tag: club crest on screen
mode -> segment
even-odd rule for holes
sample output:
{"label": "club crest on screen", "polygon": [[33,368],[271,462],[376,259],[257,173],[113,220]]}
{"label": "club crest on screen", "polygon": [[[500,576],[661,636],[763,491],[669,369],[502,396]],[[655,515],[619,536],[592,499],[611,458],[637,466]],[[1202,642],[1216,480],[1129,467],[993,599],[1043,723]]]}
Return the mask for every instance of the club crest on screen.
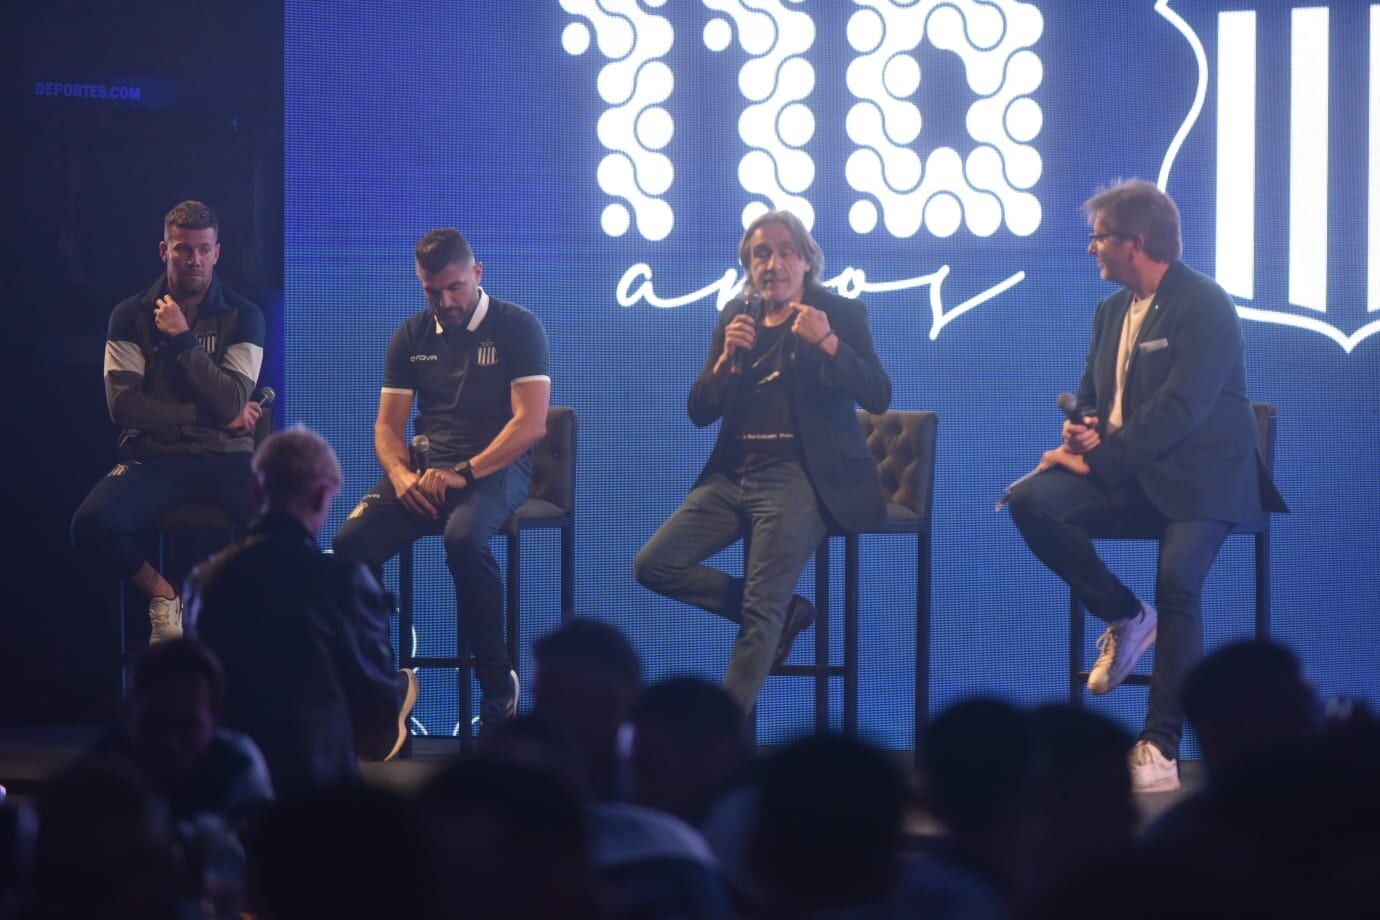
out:
{"label": "club crest on screen", "polygon": [[[1380,123],[1380,18],[1376,6],[1337,3],[1304,7],[1262,3],[1254,9],[1214,9],[1211,3],[1174,3],[1158,0],[1153,9],[1181,34],[1196,61],[1197,83],[1192,103],[1162,160],[1157,184],[1172,195],[1202,192],[1215,201],[1214,276],[1235,299],[1241,318],[1322,334],[1349,353],[1380,328],[1380,147],[1370,140]],[[1346,102],[1330,94],[1338,36],[1368,39],[1368,130],[1333,130]],[[1350,226],[1346,215],[1333,214],[1334,188],[1345,188],[1363,204],[1365,227]],[[1345,296],[1338,279],[1364,279],[1364,295]],[[1336,140],[1346,146],[1341,157],[1328,146]],[[1269,117],[1282,105],[1287,117]]]}

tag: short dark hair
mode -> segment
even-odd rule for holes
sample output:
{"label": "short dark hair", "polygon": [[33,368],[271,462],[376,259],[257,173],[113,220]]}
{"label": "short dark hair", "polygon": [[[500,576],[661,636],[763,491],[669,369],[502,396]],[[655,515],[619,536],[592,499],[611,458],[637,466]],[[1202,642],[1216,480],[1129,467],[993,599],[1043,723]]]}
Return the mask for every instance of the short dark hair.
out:
{"label": "short dark hair", "polygon": [[154,645],[138,657],[133,669],[131,690],[132,696],[137,697],[147,694],[163,692],[165,685],[176,680],[188,678],[202,678],[206,681],[211,704],[214,709],[219,710],[223,701],[225,679],[221,663],[209,646],[193,638],[181,637]]}
{"label": "short dark hair", "polygon": [[1144,180],[1133,179],[1119,181],[1098,191],[1083,204],[1082,208],[1091,225],[1099,214],[1104,217],[1112,232],[1120,236],[1141,238],[1145,253],[1157,261],[1167,262],[1180,259],[1182,252],[1179,212],[1174,201],[1154,184]]}
{"label": "short dark hair", "polygon": [[1214,651],[1197,663],[1184,679],[1181,698],[1186,717],[1198,731],[1202,720],[1215,716],[1229,719],[1240,718],[1243,709],[1267,706],[1282,719],[1285,709],[1291,707],[1302,712],[1311,712],[1313,691],[1304,676],[1300,662],[1291,650],[1274,642],[1245,640],[1231,643]]}
{"label": "short dark hair", "polygon": [[966,835],[1008,826],[1028,805],[1032,793],[1036,766],[1035,735],[1030,721],[1024,713],[1006,702],[975,696],[956,703],[938,715],[925,736],[924,761],[932,812],[954,832]]}
{"label": "short dark hair", "polygon": [[472,249],[463,234],[455,228],[443,228],[430,231],[423,236],[416,246],[415,255],[417,264],[427,273],[434,274],[442,271],[451,264],[470,265],[474,260]]}
{"label": "short dark hair", "polygon": [[641,662],[636,652],[623,634],[615,627],[604,622],[588,618],[574,618],[537,640],[533,647],[533,656],[538,663],[559,659],[576,662],[624,687],[636,691],[641,685]]}
{"label": "short dark hair", "polygon": [[164,235],[173,227],[185,229],[213,229],[219,238],[219,224],[217,216],[211,208],[202,202],[194,200],[185,200],[174,206],[164,217]]}
{"label": "short dark hair", "polygon": [[763,766],[756,832],[749,859],[768,888],[772,899],[783,901],[784,915],[875,901],[890,889],[894,877],[907,795],[904,779],[887,754],[858,739],[821,735],[796,742],[770,758]]}
{"label": "short dark hair", "polygon": [[742,741],[744,711],[735,699],[720,686],[697,677],[676,677],[659,682],[642,693],[631,709],[627,720],[634,724],[659,722],[672,728],[676,736],[698,749],[723,739],[737,744]]}

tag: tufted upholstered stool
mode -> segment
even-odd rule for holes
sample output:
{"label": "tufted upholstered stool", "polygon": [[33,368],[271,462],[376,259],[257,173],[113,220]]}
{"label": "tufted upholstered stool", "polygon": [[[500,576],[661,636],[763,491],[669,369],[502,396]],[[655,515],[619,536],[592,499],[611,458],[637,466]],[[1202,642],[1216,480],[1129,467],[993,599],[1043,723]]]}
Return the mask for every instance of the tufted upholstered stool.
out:
{"label": "tufted upholstered stool", "polygon": [[[1228,535],[1249,534],[1254,537],[1254,628],[1256,641],[1267,641],[1270,631],[1270,590],[1269,557],[1270,514],[1266,513],[1260,525],[1236,525]],[[1089,673],[1083,662],[1084,650],[1085,611],[1077,595],[1070,591],[1069,668],[1069,698],[1072,705],[1081,706],[1084,700],[1083,692]],[[1259,453],[1267,472],[1273,473],[1275,447],[1276,409],[1270,404],[1252,403],[1257,424]],[[1096,539],[1145,540],[1159,542],[1159,533],[1143,532],[1122,528],[1092,531],[1090,535]],[[1148,686],[1150,681],[1148,675],[1132,673],[1122,682],[1128,685]]]}
{"label": "tufted upholstered stool", "polygon": [[[570,619],[574,609],[574,525],[577,416],[573,408],[553,406],[548,409],[546,436],[532,448],[533,467],[527,498],[499,529],[506,541],[505,631],[508,656],[515,666],[519,656],[521,577],[521,531],[535,529],[558,529],[560,533],[560,562],[561,620]],[[411,643],[412,623],[413,555],[410,544],[399,555],[399,666],[457,668],[460,723],[467,726],[473,706],[470,675],[474,659],[459,648],[455,657],[414,657]],[[470,731],[460,732],[462,747],[468,751],[474,742]]]}
{"label": "tufted upholstered stool", "polygon": [[[931,579],[931,526],[938,415],[930,411],[893,411],[878,415],[859,411],[858,417],[869,447],[876,461],[886,502],[886,519],[878,529],[866,533],[902,535],[913,534],[916,538],[916,613],[915,703],[916,757],[918,767],[920,740],[927,725]],[[815,624],[814,663],[802,665],[784,664],[773,670],[775,675],[806,676],[814,678],[816,730],[822,734],[828,731],[828,694],[830,678],[843,678],[843,730],[846,735],[856,734],[858,701],[859,535],[829,532],[815,551],[815,603],[818,614]],[[829,540],[840,536],[844,541],[843,664],[830,664],[828,628],[829,570]]]}

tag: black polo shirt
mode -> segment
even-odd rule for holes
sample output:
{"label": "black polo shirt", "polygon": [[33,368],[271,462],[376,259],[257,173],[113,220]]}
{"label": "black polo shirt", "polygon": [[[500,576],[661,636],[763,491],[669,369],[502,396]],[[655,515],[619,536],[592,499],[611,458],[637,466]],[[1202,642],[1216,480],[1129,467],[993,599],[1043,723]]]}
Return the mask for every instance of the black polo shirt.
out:
{"label": "black polo shirt", "polygon": [[481,298],[466,326],[444,331],[429,310],[409,318],[392,337],[385,364],[383,392],[414,396],[419,410],[414,431],[430,438],[432,466],[449,465],[474,456],[488,446],[513,416],[510,388],[515,383],[550,379],[546,335],[540,321],[524,308],[492,298],[481,289]]}

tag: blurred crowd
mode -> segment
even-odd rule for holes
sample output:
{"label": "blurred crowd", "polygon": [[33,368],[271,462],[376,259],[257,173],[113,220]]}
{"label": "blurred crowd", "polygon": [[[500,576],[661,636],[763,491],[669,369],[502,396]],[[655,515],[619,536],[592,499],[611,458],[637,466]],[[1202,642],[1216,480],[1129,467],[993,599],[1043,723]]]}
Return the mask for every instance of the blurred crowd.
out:
{"label": "blurred crowd", "polygon": [[[1371,917],[1380,916],[1380,728],[1363,703],[1320,705],[1293,655],[1279,644],[1245,643],[1222,647],[1199,663],[1186,682],[1183,699],[1202,751],[1202,781],[1144,828],[1127,769],[1132,737],[1099,715],[1060,704],[1024,710],[994,699],[964,699],[938,716],[922,743],[924,771],[908,776],[895,755],[853,738],[815,736],[759,754],[740,706],[720,686],[683,676],[644,686],[639,658],[622,633],[597,619],[578,617],[535,642],[530,710],[484,735],[476,752],[439,767],[417,788],[406,791],[332,774],[275,797],[274,768],[251,738],[221,725],[226,683],[214,652],[193,638],[156,645],[138,661],[120,724],[27,804],[7,803],[0,812],[0,917],[297,918],[409,917],[785,918]],[[938,834],[916,833],[921,814],[937,821]]]}

